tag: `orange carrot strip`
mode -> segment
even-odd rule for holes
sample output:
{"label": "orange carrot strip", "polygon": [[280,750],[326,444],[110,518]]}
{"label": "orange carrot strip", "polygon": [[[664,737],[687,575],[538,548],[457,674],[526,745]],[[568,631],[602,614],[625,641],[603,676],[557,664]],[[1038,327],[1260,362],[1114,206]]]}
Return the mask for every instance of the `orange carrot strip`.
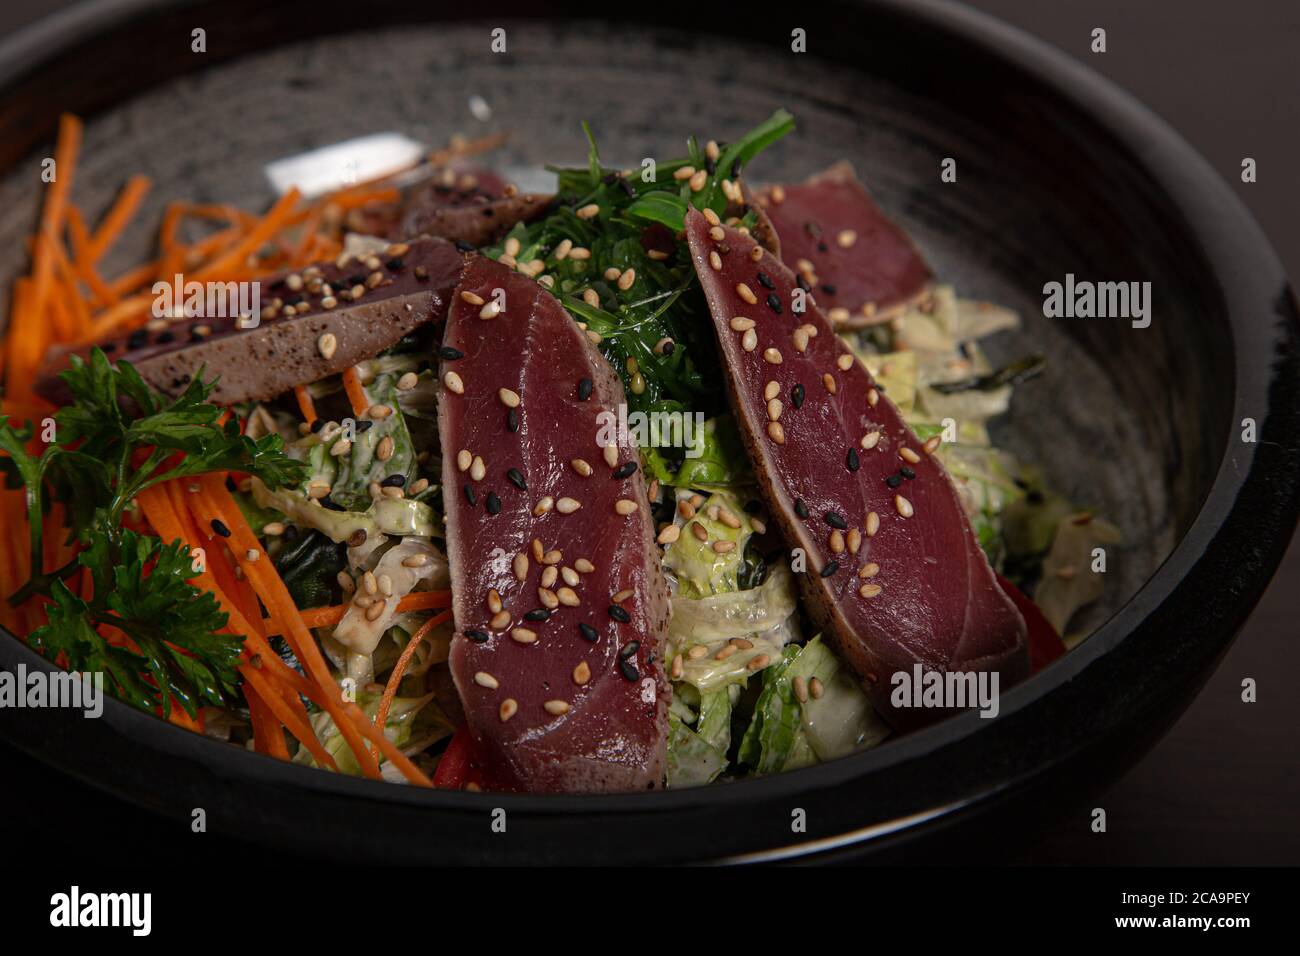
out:
{"label": "orange carrot strip", "polygon": [[[425,591],[409,594],[399,600],[396,606],[396,613],[412,611],[446,608],[451,606],[451,591]],[[300,616],[303,622],[310,628],[334,626],[340,622],[350,605],[342,604],[302,610]]]}
{"label": "orange carrot strip", "polygon": [[193,277],[198,281],[222,275],[228,271],[247,269],[247,260],[278,232],[284,221],[291,213],[300,196],[297,188],[292,188],[278,199],[269,211],[243,239],[223,255],[206,266]]}
{"label": "orange carrot strip", "polygon": [[301,413],[309,425],[316,420],[317,415],[312,398],[306,386],[296,386],[294,390],[295,394]]}
{"label": "orange carrot strip", "polygon": [[375,725],[382,731],[386,724],[388,714],[405,671],[417,647],[434,628],[451,617],[452,612],[447,610],[428,619],[413,633],[393,669],[387,682],[376,716]]}
{"label": "orange carrot strip", "polygon": [[358,370],[355,366],[345,370],[342,374],[342,381],[353,411],[358,418],[364,417],[371,405]]}
{"label": "orange carrot strip", "polygon": [[[260,550],[260,546],[239,509],[217,475],[206,475],[200,479],[202,499],[224,522],[232,533],[233,551],[246,576],[254,582],[263,600],[283,622],[287,622],[290,633],[285,638],[303,665],[325,693],[324,704],[355,755],[364,773],[373,777],[379,775],[377,762],[357,733],[377,744],[383,756],[396,766],[409,782],[428,787],[432,782],[385,735],[379,732],[356,704],[344,702],[327,664],[311,633],[304,625],[283,581],[270,561],[248,560],[244,549]],[[343,721],[335,709],[342,709]]]}
{"label": "orange carrot strip", "polygon": [[151,186],[149,177],[135,174],[126,184],[119,193],[113,205],[104,217],[94,235],[88,248],[89,260],[91,264],[97,263],[118,238],[127,225],[134,217]]}

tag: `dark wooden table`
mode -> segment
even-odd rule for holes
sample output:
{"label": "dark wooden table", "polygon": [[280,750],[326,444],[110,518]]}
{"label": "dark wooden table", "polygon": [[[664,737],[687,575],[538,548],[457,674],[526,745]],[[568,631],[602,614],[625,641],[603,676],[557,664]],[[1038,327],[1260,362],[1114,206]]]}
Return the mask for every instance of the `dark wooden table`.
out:
{"label": "dark wooden table", "polygon": [[[1042,832],[1020,834],[1006,854],[1008,862],[1068,864],[1300,864],[1300,761],[1297,748],[1300,702],[1293,675],[1300,667],[1300,546],[1293,544],[1285,563],[1246,628],[1198,699],[1160,744],[1100,799],[1108,814],[1108,833],[1092,834],[1085,813],[1070,813]],[[972,0],[970,4],[1020,26],[1118,82],[1172,124],[1225,176],[1261,223],[1294,277],[1300,275],[1300,97],[1296,96],[1295,49],[1300,43],[1300,4],[1288,0],[1150,0]],[[85,850],[85,833],[93,832],[98,850],[127,863],[145,846],[154,862],[167,855],[171,827],[50,771],[7,748],[0,748],[5,784],[0,790],[8,847],[17,854],[29,843],[47,854]],[[57,0],[11,0],[0,8],[0,35],[67,3]],[[1258,160],[1259,182],[1242,185],[1237,171],[1246,155]],[[1258,681],[1259,702],[1247,705],[1240,700],[1240,682],[1248,676]],[[1099,27],[1107,30],[1107,53],[1090,53],[1091,31]],[[243,861],[284,857],[253,850]],[[214,860],[233,848],[209,843]],[[50,827],[14,824],[33,815]],[[185,861],[199,864],[189,842]]]}

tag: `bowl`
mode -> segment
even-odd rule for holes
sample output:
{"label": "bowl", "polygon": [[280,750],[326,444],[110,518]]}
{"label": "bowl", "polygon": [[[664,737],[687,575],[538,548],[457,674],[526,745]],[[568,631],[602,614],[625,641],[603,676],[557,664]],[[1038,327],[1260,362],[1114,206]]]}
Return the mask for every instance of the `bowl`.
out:
{"label": "bowl", "polygon": [[[489,19],[429,9],[395,9],[359,29],[354,7],[332,2],[259,5],[100,0],[47,20],[0,44],[0,203],[14,212],[0,226],[0,285],[18,275],[39,199],[31,178],[62,109],[88,119],[76,196],[95,215],[129,173],[146,172],[156,182],[144,220],[107,264],[109,274],[142,257],[169,197],[263,206],[272,195],[262,167],[271,160],[360,134],[395,130],[430,144],[504,128],[513,134],[495,163],[514,173],[585,158],[579,123],[590,119],[609,162],[680,153],[686,134],[729,138],[783,106],[794,113],[800,129],[757,160],[755,176],[788,181],[846,157],[959,293],[1016,307],[1025,324],[991,343],[995,360],[1042,350],[1048,371],[1019,390],[996,435],[1009,450],[1042,466],[1050,484],[1119,525],[1125,542],[1108,555],[1106,595],[1083,622],[1096,632],[1068,655],[1003,695],[997,720],[965,714],[846,759],[786,774],[692,790],[591,796],[531,796],[429,791],[312,771],[198,737],[110,699],[98,721],[59,711],[0,710],[0,733],[16,746],[95,786],[177,819],[203,806],[210,831],[352,861],[483,863],[747,861],[855,856],[911,858],[994,815],[1059,804],[1097,790],[1145,752],[1194,696],[1236,634],[1279,562],[1300,510],[1300,383],[1296,305],[1280,263],[1256,225],[1211,168],[1164,123],[1111,84],[1018,31],[955,5],[897,0],[801,5],[810,52],[791,53],[789,34],[757,18],[676,30],[629,6],[590,20],[578,4],[504,4]],[[1152,322],[1045,317],[1043,285],[1067,277],[1152,283]],[[0,666],[49,667],[11,635],[0,642]],[[490,52],[490,30],[506,29],[506,53]],[[191,52],[194,26],[206,30],[206,53]],[[956,160],[956,182],[940,180],[943,160]],[[507,837],[493,831],[495,811],[505,811]],[[1254,420],[1258,440],[1242,441],[1244,420]]]}

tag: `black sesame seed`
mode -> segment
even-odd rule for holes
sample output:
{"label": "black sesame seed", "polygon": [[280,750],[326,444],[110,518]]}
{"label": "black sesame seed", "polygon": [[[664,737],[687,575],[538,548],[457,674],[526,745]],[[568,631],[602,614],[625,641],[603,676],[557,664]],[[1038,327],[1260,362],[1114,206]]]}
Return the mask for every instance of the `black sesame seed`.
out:
{"label": "black sesame seed", "polygon": [[801,289],[805,292],[811,292],[812,290],[811,285],[802,274],[796,275],[796,283],[800,289]]}
{"label": "black sesame seed", "polygon": [[593,383],[591,379],[584,377],[578,382],[578,397],[580,401],[587,401],[592,393]]}
{"label": "black sesame seed", "polygon": [[831,527],[843,530],[847,529],[847,522],[842,516],[835,512],[831,511],[825,514],[824,519]]}
{"label": "black sesame seed", "polygon": [[175,340],[175,335],[170,331],[162,331],[156,338],[156,344],[169,344]]}
{"label": "black sesame seed", "polygon": [[132,350],[141,348],[147,344],[148,339],[147,332],[143,330],[138,330],[130,334],[127,339],[127,349]]}
{"label": "black sesame seed", "polygon": [[460,359],[464,356],[463,352],[451,346],[441,346],[438,351],[441,359],[452,361]]}
{"label": "black sesame seed", "polygon": [[466,499],[470,506],[475,506],[477,503],[477,498],[472,486],[473,485],[468,484],[463,485],[463,492]]}
{"label": "black sesame seed", "polygon": [[801,384],[797,384],[793,386],[790,394],[792,406],[796,409],[801,408],[805,398],[805,387]]}
{"label": "black sesame seed", "polygon": [[235,481],[228,474],[225,480],[225,485],[228,491],[235,492],[237,488]]}
{"label": "black sesame seed", "polygon": [[545,608],[537,608],[527,612],[524,616],[525,620],[536,622],[543,622],[549,619],[551,611]]}
{"label": "black sesame seed", "polygon": [[628,642],[619,650],[618,655],[620,659],[628,659],[637,653],[640,648],[640,642],[634,639]]}
{"label": "black sesame seed", "polygon": [[110,342],[102,346],[102,350],[107,354],[110,354],[117,350],[117,343]]}
{"label": "black sesame seed", "polygon": [[716,160],[712,157],[706,157],[705,166],[706,171],[711,177],[716,171]]}
{"label": "black sesame seed", "polygon": [[892,489],[898,488],[903,479],[901,475],[895,474],[887,477],[885,481],[888,487]]}
{"label": "black sesame seed", "polygon": [[[284,306],[292,306],[296,307],[305,301],[304,295],[300,294],[295,294],[284,300]],[[357,281],[364,281],[364,276],[362,279]]]}
{"label": "black sesame seed", "polygon": [[508,480],[517,488],[522,491],[526,491],[528,486],[522,473],[517,468],[509,468],[506,473]]}
{"label": "black sesame seed", "polygon": [[911,480],[916,478],[916,474],[913,469],[907,467],[900,468],[901,476],[906,479]]}
{"label": "black sesame seed", "polygon": [[782,314],[782,307],[780,299],[774,291],[768,294],[766,299],[767,305],[771,308],[774,313],[778,315]]}
{"label": "black sesame seed", "polygon": [[507,410],[507,428],[510,433],[518,433],[519,423],[518,408],[512,407]]}
{"label": "black sesame seed", "polygon": [[795,500],[794,507],[798,517],[805,519],[809,516],[809,511],[803,499],[800,498]]}
{"label": "black sesame seed", "polygon": [[759,514],[762,510],[762,505],[760,501],[753,499],[749,499],[743,506],[743,510],[746,514],[751,515]]}
{"label": "black sesame seed", "polygon": [[820,576],[823,578],[829,577],[833,575],[838,571],[839,565],[837,561],[831,560],[821,569]]}
{"label": "black sesame seed", "polygon": [[463,253],[475,251],[475,246],[468,242],[460,239],[456,239],[455,244],[456,248]]}
{"label": "black sesame seed", "polygon": [[405,475],[399,474],[393,474],[383,479],[380,483],[381,487],[404,487],[406,483],[406,479]]}
{"label": "black sesame seed", "polygon": [[588,624],[580,622],[578,626],[581,636],[589,642],[596,642],[599,638],[599,633],[595,628]]}
{"label": "black sesame seed", "polygon": [[620,178],[618,184],[621,190],[630,198],[634,198],[636,195],[636,191],[631,182],[626,179]]}
{"label": "black sesame seed", "polygon": [[374,424],[373,420],[362,419],[354,422],[354,430],[356,434],[361,434],[369,430]]}
{"label": "black sesame seed", "polygon": [[402,259],[398,257],[394,257],[389,259],[385,262],[385,266],[392,271],[398,271],[402,269],[404,264]]}
{"label": "black sesame seed", "polygon": [[478,643],[484,643],[489,640],[489,634],[484,631],[476,629],[468,629],[463,632],[466,637]]}
{"label": "black sesame seed", "polygon": [[636,472],[638,466],[635,461],[629,460],[620,466],[613,473],[613,478],[620,480],[624,479]]}
{"label": "black sesame seed", "polygon": [[818,251],[825,253],[829,251],[827,244],[823,240],[817,244]]}
{"label": "black sesame seed", "polygon": [[485,500],[486,508],[489,514],[496,515],[500,513],[501,509],[501,503],[499,497],[490,490]]}
{"label": "black sesame seed", "polygon": [[[350,287],[360,284],[364,284],[367,277],[365,274],[358,273],[347,276],[346,285]],[[294,304],[290,301],[286,301],[286,304]]]}
{"label": "black sesame seed", "polygon": [[212,519],[210,523],[213,531],[218,535],[225,538],[231,537],[231,530],[219,519]]}
{"label": "black sesame seed", "polygon": [[731,168],[731,177],[733,180],[739,177],[741,170],[741,160],[738,156],[733,162]]}
{"label": "black sesame seed", "polygon": [[321,506],[327,510],[342,512],[346,510],[343,506],[333,501],[330,496],[326,496],[320,500]]}
{"label": "black sesame seed", "polygon": [[846,465],[849,471],[856,472],[860,467],[860,460],[856,449],[850,448],[847,453],[846,458]]}
{"label": "black sesame seed", "polygon": [[828,295],[836,295],[837,287],[833,284],[823,284],[821,288],[824,293]]}
{"label": "black sesame seed", "polygon": [[633,660],[629,659],[625,659],[619,661],[619,667],[621,672],[626,679],[633,682],[639,680],[639,672]]}
{"label": "black sesame seed", "polygon": [[770,290],[775,289],[775,284],[771,278],[764,272],[760,270],[757,274],[758,281],[761,285]]}
{"label": "black sesame seed", "polygon": [[630,623],[630,616],[627,611],[617,605],[610,605],[608,609],[609,615],[617,621],[624,623]]}

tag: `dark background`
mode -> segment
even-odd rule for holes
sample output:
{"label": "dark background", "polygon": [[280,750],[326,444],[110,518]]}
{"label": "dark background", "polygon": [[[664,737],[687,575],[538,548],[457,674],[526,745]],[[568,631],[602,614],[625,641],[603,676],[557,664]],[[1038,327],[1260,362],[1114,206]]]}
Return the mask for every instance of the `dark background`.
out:
{"label": "dark background", "polygon": [[[1249,623],[1199,697],[1164,740],[1097,802],[1107,810],[1108,832],[1100,836],[1089,831],[1089,806],[1072,806],[1063,794],[1059,820],[1045,830],[1006,835],[1004,860],[1029,863],[1300,864],[1300,760],[1297,753],[1300,699],[1291,677],[1300,661],[1300,544],[1295,544]],[[1300,89],[1295,66],[1300,43],[1300,1],[1283,0],[972,0],[968,4],[1019,26],[1120,84],[1171,124],[1221,172],[1262,225],[1293,277],[1300,275]],[[41,819],[76,821],[62,836],[43,829],[26,836],[7,826],[6,847],[16,856],[31,839],[50,855],[61,838],[69,850],[85,850],[86,833],[98,833],[102,848],[134,846],[156,862],[166,858],[167,833],[175,824],[158,824],[136,810],[69,781],[5,747],[0,747],[5,786],[0,789],[0,820],[21,820],[39,806]],[[65,0],[6,0],[0,7],[0,36],[71,4]],[[1248,155],[1258,162],[1258,183],[1240,183],[1240,162]],[[1241,703],[1240,682],[1248,676],[1258,681],[1259,703]],[[1107,53],[1090,53],[1090,33],[1096,26],[1107,29]],[[250,862],[247,849],[213,845],[213,853],[239,852],[242,862]]]}

